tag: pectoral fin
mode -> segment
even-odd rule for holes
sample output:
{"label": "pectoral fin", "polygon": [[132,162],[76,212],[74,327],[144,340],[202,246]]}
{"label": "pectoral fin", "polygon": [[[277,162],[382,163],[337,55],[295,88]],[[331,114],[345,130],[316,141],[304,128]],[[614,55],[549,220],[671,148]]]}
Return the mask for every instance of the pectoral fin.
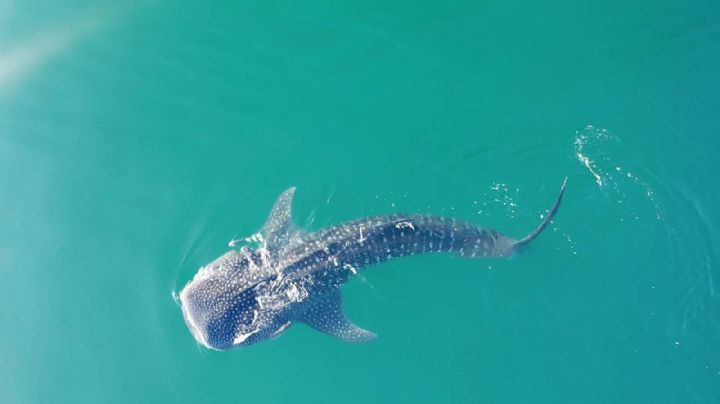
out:
{"label": "pectoral fin", "polygon": [[341,297],[339,289],[334,289],[313,300],[309,305],[303,315],[299,320],[322,332],[350,342],[366,342],[374,339],[376,335],[353,324],[346,316],[343,312],[341,306]]}

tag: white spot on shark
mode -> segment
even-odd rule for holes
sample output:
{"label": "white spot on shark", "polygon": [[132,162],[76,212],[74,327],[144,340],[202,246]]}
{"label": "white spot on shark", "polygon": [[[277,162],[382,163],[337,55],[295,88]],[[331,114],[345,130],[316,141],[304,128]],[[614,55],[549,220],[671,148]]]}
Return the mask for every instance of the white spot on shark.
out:
{"label": "white spot on shark", "polygon": [[345,264],[344,263],[343,268],[347,269],[352,272],[353,275],[356,275],[357,273],[357,272],[356,268],[349,264]]}
{"label": "white spot on shark", "polygon": [[404,220],[397,223],[396,223],[395,227],[398,229],[410,228],[410,230],[411,228],[414,232],[415,228],[413,224],[410,220]]}

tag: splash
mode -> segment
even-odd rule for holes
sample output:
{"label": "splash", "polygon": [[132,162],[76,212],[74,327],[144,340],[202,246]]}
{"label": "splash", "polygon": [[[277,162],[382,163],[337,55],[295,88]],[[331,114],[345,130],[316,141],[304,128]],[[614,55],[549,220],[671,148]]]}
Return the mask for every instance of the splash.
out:
{"label": "splash", "polygon": [[512,218],[518,218],[518,205],[517,198],[520,192],[519,188],[512,188],[507,183],[496,182],[487,188],[491,191],[487,192],[482,195],[481,201],[474,201],[473,203],[478,210],[475,212],[479,215],[483,215],[487,210],[491,210],[495,207],[501,207],[505,216]]}
{"label": "splash", "polygon": [[588,125],[583,131],[576,131],[577,135],[574,141],[574,150],[577,158],[587,169],[594,178],[596,183],[600,187],[604,186],[607,182],[603,173],[595,161],[590,158],[586,149],[599,143],[616,140],[604,129],[595,129],[592,125]]}
{"label": "splash", "polygon": [[652,204],[656,219],[664,221],[663,211],[657,201],[654,191],[646,181],[642,179],[629,168],[630,164],[622,162],[623,151],[618,149],[620,142],[619,138],[611,134],[607,130],[588,125],[584,129],[577,131],[573,142],[574,154],[576,158],[587,170],[594,179],[598,187],[602,189],[620,205],[625,209],[626,213],[620,220],[640,220],[640,214],[638,209],[628,202],[628,194],[641,192],[643,198]]}

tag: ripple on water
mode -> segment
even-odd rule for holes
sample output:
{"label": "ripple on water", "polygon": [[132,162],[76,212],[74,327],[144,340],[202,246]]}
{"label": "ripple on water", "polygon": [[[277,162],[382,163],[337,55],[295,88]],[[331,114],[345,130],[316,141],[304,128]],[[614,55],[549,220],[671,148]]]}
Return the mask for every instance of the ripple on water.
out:
{"label": "ripple on water", "polygon": [[[640,178],[640,174],[635,173],[643,171],[642,167],[636,166],[631,162],[622,160],[623,153],[616,152],[621,146],[620,139],[605,129],[597,128],[592,125],[588,125],[577,132],[572,144],[575,157],[585,168],[594,179],[597,186],[618,205],[622,205],[624,214],[618,220],[642,220],[641,216],[646,209],[640,204],[649,203],[656,219],[661,221],[667,226],[663,210],[658,202],[655,192],[646,180]],[[634,154],[633,150],[629,151],[631,158]],[[631,199],[634,203],[628,203]]]}
{"label": "ripple on water", "polygon": [[[638,295],[636,303],[649,313],[650,321],[661,334],[659,339],[688,356],[685,360],[694,361],[713,350],[707,344],[707,335],[720,335],[720,323],[717,319],[717,296],[713,264],[717,262],[717,249],[714,242],[718,238],[702,204],[685,178],[663,175],[652,171],[643,165],[644,152],[622,142],[621,138],[604,129],[589,125],[577,132],[573,140],[573,156],[591,178],[598,193],[607,198],[618,220],[632,226],[631,233],[646,239],[638,253],[647,255],[646,265],[633,269],[627,281],[631,283],[650,282],[647,286],[654,292],[663,289],[661,294],[650,293]],[[666,237],[655,237],[653,228],[664,231]],[[658,338],[652,335],[651,342]]]}

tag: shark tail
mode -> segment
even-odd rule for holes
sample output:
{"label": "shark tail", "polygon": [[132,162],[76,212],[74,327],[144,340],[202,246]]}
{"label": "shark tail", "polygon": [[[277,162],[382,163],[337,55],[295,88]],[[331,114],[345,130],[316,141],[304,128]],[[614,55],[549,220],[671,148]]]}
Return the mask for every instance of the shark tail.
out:
{"label": "shark tail", "polygon": [[553,219],[561,203],[566,188],[567,180],[566,176],[563,182],[561,188],[554,205],[546,217],[539,226],[526,236],[513,244],[513,249],[517,250],[517,249],[521,248],[533,240],[542,233],[542,232]]}

